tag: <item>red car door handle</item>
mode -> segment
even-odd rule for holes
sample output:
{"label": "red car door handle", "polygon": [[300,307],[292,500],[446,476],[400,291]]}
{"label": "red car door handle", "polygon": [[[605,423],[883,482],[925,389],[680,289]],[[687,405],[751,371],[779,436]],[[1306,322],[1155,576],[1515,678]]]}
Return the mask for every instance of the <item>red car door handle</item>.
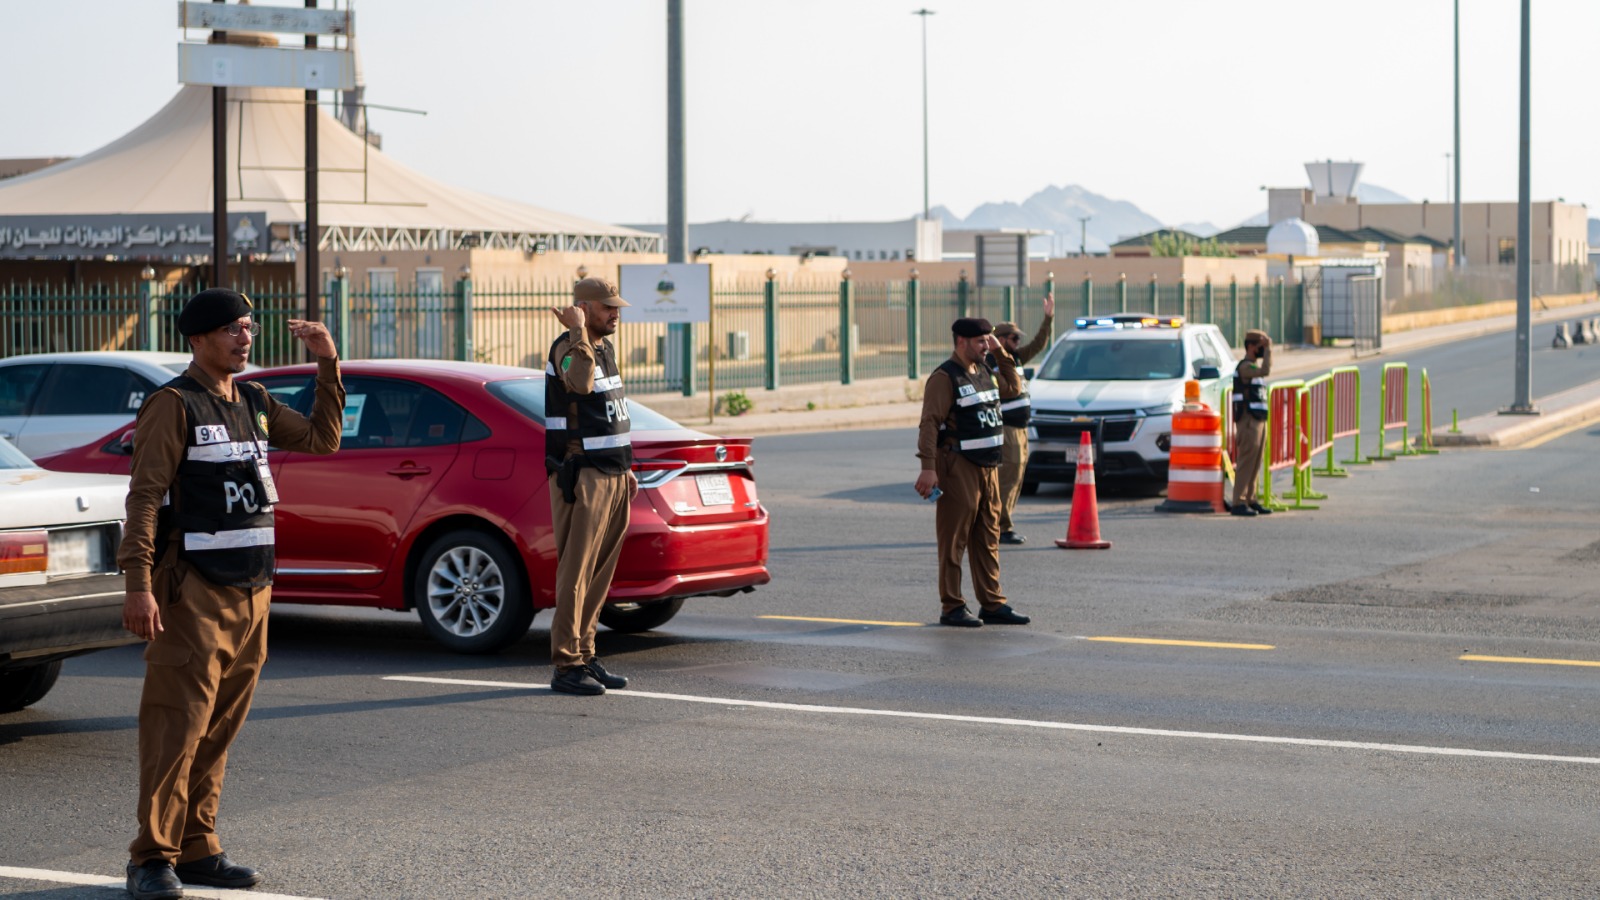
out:
{"label": "red car door handle", "polygon": [[404,478],[409,477],[424,475],[431,473],[431,467],[423,466],[417,466],[413,464],[403,464],[402,466],[387,470],[387,474]]}

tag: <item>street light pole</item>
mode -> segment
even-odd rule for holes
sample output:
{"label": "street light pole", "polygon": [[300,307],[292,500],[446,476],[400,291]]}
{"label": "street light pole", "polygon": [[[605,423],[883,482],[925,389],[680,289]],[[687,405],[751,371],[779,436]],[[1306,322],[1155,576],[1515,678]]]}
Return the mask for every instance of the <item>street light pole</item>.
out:
{"label": "street light pole", "polygon": [[1086,227],[1087,223],[1093,216],[1083,216],[1079,217],[1081,226],[1080,239],[1080,257],[1087,257],[1086,246]]}
{"label": "street light pole", "polygon": [[1454,199],[1453,204],[1454,244],[1454,267],[1457,272],[1462,270],[1465,260],[1464,248],[1462,244],[1462,220],[1460,175],[1461,153],[1460,124],[1461,120],[1460,83],[1460,27],[1459,0],[1454,1],[1455,20],[1454,29],[1454,136],[1453,157]]}
{"label": "street light pole", "polygon": [[1515,393],[1512,405],[1505,412],[1512,414],[1538,414],[1539,410],[1533,405],[1531,393],[1531,255],[1530,164],[1530,12],[1531,0],[1521,0],[1521,56],[1520,63],[1519,184],[1517,234],[1515,248],[1517,299],[1515,363]]}
{"label": "street light pole", "polygon": [[931,209],[929,187],[929,150],[927,40],[927,18],[936,12],[923,8],[911,13],[920,17],[922,21],[922,80],[923,126],[924,211],[923,220],[931,219]]}

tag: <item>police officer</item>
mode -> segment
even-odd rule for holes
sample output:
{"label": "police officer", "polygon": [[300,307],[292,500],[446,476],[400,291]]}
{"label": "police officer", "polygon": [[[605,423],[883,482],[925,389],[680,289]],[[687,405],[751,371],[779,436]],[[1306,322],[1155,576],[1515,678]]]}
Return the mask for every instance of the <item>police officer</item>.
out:
{"label": "police officer", "polygon": [[1245,336],[1244,357],[1235,369],[1232,396],[1232,409],[1237,449],[1231,513],[1238,516],[1268,515],[1272,511],[1256,500],[1257,483],[1261,474],[1268,415],[1266,378],[1271,374],[1271,339],[1260,330],[1249,330]]}
{"label": "police officer", "polygon": [[551,628],[552,691],[593,696],[628,685],[626,677],[609,672],[596,658],[595,641],[599,614],[606,600],[629,523],[629,506],[639,487],[633,472],[628,406],[610,336],[617,332],[621,308],[629,306],[608,280],[587,277],[574,284],[574,306],[551,310],[567,330],[550,348],[545,379],[546,457],[557,559],[555,613]]}
{"label": "police officer", "polygon": [[[1003,544],[1019,545],[1025,543],[1025,537],[1015,532],[1012,517],[1029,457],[1028,425],[1031,418],[1031,404],[1026,381],[1019,377],[1017,391],[1008,391],[1003,382],[1000,388],[1001,411],[1004,439],[1002,462],[999,470],[1001,505],[999,524],[1001,530],[999,540]],[[1054,308],[1053,294],[1047,294],[1043,301],[1044,317],[1033,339],[1022,346],[1023,333],[1015,323],[1003,322],[995,326],[994,334],[1018,366],[1024,365],[1044,348],[1050,339]],[[997,363],[991,354],[989,361],[991,371],[997,370]]]}
{"label": "police officer", "polygon": [[[952,324],[953,356],[932,372],[926,381],[916,452],[923,468],[914,486],[919,495],[931,499],[937,489],[936,527],[942,626],[978,627],[984,624],[1027,624],[1031,619],[1012,610],[1000,588],[998,547],[1000,504],[999,469],[1004,438],[1000,409],[1000,391],[1018,392],[1019,377],[1013,358],[992,335],[993,328],[986,318],[959,318]],[[971,561],[973,589],[981,611],[973,617],[961,595],[963,554]],[[985,360],[992,355],[997,366],[993,375]]]}
{"label": "police officer", "polygon": [[255,885],[262,878],[256,870],[228,860],[215,829],[228,749],[246,718],[267,648],[267,614],[274,569],[274,506],[279,500],[267,460],[268,446],[316,454],[332,453],[339,446],[344,398],[334,343],[320,323],[289,319],[289,331],[318,358],[315,400],[309,420],[277,400],[260,385],[236,383],[232,377],[245,370],[258,326],[248,299],[233,290],[209,289],[196,294],[184,307],[177,322],[194,355],[188,369],[146,398],[137,416],[125,532],[117,560],[127,574],[123,626],[149,642],[144,655],[147,664],[139,715],[139,832],[130,847],[126,890],[140,900],[182,897],[182,883],[233,888]]}

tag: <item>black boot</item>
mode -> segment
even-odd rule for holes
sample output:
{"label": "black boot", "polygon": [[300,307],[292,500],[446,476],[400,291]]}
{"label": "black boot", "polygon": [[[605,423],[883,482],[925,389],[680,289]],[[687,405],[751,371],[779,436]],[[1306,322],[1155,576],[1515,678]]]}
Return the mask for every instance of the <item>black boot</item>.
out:
{"label": "black boot", "polygon": [[183,887],[171,864],[162,859],[154,859],[138,865],[130,861],[126,867],[126,891],[137,900],[179,900],[184,896]]}
{"label": "black boot", "polygon": [[262,881],[259,872],[252,868],[232,863],[223,852],[197,860],[177,863],[175,874],[185,883],[228,888],[250,887]]}

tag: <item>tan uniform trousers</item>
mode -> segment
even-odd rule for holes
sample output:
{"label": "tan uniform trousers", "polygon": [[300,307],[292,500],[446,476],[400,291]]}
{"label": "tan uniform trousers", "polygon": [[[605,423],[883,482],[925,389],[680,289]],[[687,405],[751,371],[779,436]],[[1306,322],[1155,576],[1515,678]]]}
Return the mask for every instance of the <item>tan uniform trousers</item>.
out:
{"label": "tan uniform trousers", "polygon": [[1004,532],[1014,531],[1012,516],[1020,491],[1029,456],[1029,443],[1026,427],[1004,426],[1004,439],[1002,461],[999,471],[1001,506],[999,518],[999,531]]}
{"label": "tan uniform trousers", "polygon": [[1268,423],[1245,414],[1235,425],[1237,447],[1232,505],[1249,504],[1256,501],[1258,483],[1262,470],[1264,446]]}
{"label": "tan uniform trousers", "polygon": [[567,503],[552,474],[549,484],[557,558],[556,581],[556,607],[551,629],[551,657],[556,670],[572,669],[595,657],[595,639],[599,615],[608,595],[629,522],[629,478],[627,474],[607,475],[592,467],[580,468],[575,489],[576,503]]}
{"label": "tan uniform trousers", "polygon": [[993,610],[1007,603],[999,583],[999,530],[1000,500],[999,469],[977,466],[955,451],[940,449],[937,453],[936,468],[942,495],[936,504],[936,537],[939,567],[939,584],[942,612],[950,612],[965,605],[962,595],[962,557],[968,557],[975,598],[983,609]]}
{"label": "tan uniform trousers", "polygon": [[223,851],[215,830],[229,747],[245,721],[261,669],[267,657],[267,622],[270,588],[223,587],[212,584],[180,560],[171,568],[157,566],[152,582],[163,628],[145,649],[146,671],[139,714],[139,833],[128,849],[136,864],[159,858],[173,863],[194,861]]}

